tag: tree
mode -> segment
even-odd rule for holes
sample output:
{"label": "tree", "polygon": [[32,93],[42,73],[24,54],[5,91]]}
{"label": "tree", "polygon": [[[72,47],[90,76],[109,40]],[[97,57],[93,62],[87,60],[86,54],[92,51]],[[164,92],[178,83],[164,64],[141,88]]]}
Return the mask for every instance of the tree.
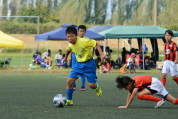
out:
{"label": "tree", "polygon": [[92,18],[92,12],[91,14],[92,8],[92,4],[93,0],[88,0],[85,5],[85,13],[86,11],[84,21],[85,23],[89,22]]}
{"label": "tree", "polygon": [[[28,7],[24,6],[22,7],[19,14],[21,15],[19,16],[40,16],[40,23],[45,23],[50,21],[51,20],[50,15],[51,11],[50,13],[50,8],[46,6],[45,6],[42,4],[37,3],[36,6],[37,7],[29,6]],[[24,19],[19,18],[19,21],[29,22],[33,23],[37,23],[37,19],[36,19],[30,18],[32,19],[26,18],[22,18]]]}
{"label": "tree", "polygon": [[60,23],[63,24],[75,24],[77,25],[82,24],[84,23],[85,15],[85,3],[87,2],[83,1],[80,2],[76,0],[70,0],[70,1],[63,5],[63,8],[62,6],[59,12]]}
{"label": "tree", "polygon": [[94,18],[98,18],[95,20],[95,24],[104,24],[106,17],[107,6],[108,0],[95,0],[94,3]]}

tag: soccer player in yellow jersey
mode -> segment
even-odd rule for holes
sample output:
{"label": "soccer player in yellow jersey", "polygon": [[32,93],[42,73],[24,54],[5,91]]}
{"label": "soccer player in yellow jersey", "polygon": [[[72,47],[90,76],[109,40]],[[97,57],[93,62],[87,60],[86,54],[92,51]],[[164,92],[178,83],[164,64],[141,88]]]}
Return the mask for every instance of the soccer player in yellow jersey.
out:
{"label": "soccer player in yellow jersey", "polygon": [[97,83],[96,71],[96,67],[95,62],[92,55],[91,50],[92,47],[96,47],[100,55],[101,60],[105,60],[105,56],[102,51],[100,47],[96,41],[95,40],[85,39],[77,37],[77,32],[76,28],[72,27],[68,27],[66,30],[66,33],[67,39],[69,42],[69,44],[64,61],[67,61],[67,58],[70,53],[71,52],[75,53],[76,59],[76,61],[72,67],[72,71],[71,71],[67,81],[66,92],[67,100],[66,105],[70,106],[73,105],[72,94],[73,94],[73,90],[72,85],[76,80],[77,78],[82,76],[83,74],[86,78],[87,77],[89,87],[95,90],[95,91],[98,96],[102,96],[102,91]]}
{"label": "soccer player in yellow jersey", "polygon": [[[82,25],[79,25],[78,28],[78,37],[86,39],[90,39],[84,36],[86,32],[86,26]],[[81,89],[79,90],[84,91],[85,91],[85,77],[83,74],[81,77]],[[72,53],[72,65],[76,65],[74,63],[76,62],[76,58],[75,53]],[[73,87],[74,91],[76,88],[76,82],[74,82]]]}

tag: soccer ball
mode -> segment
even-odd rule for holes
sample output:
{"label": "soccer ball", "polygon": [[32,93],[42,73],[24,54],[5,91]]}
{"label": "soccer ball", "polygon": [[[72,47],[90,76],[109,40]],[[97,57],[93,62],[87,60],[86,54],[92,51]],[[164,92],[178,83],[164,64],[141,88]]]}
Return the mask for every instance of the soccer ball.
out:
{"label": "soccer ball", "polygon": [[65,96],[61,94],[57,94],[53,99],[53,104],[57,107],[64,107],[64,106],[66,103],[66,97]]}

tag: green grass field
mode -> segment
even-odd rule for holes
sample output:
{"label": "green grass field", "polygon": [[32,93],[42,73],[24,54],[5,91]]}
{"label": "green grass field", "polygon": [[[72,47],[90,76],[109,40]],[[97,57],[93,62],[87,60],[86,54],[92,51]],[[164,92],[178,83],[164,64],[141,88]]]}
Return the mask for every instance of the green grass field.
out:
{"label": "green grass field", "polygon": [[[126,109],[118,109],[117,106],[125,105],[127,92],[126,90],[120,90],[116,88],[115,78],[119,74],[98,74],[98,80],[99,84],[103,91],[103,97],[98,97],[93,90],[89,88],[86,83],[86,91],[80,91],[80,79],[77,80],[77,90],[73,93],[74,106],[66,106],[63,108],[57,108],[52,104],[53,98],[56,94],[65,94],[66,81],[68,74],[0,74],[0,119],[56,119],[54,118],[61,119],[176,119],[178,116],[178,105],[174,105],[168,102],[165,103],[161,108],[157,109],[152,108],[157,104],[154,102],[139,100],[136,97],[130,107]],[[169,77],[167,84],[167,89],[173,96],[178,97],[177,92],[178,87]],[[149,75],[155,77],[160,78],[160,74],[155,75],[151,74]],[[134,75],[128,75],[131,76],[136,76]]]}

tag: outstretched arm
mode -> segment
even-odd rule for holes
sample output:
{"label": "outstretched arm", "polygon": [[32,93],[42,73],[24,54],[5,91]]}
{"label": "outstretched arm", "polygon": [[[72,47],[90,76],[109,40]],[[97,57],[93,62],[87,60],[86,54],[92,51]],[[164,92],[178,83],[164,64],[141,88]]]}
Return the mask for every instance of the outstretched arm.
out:
{"label": "outstretched arm", "polygon": [[131,94],[131,92],[129,90],[127,97],[126,104],[126,106],[130,98]]}
{"label": "outstretched arm", "polygon": [[134,88],[134,89],[131,95],[129,96],[128,94],[129,98],[128,100],[127,98],[127,102],[126,106],[120,106],[117,108],[128,108],[131,103],[133,100],[135,96],[138,91],[138,88]]}
{"label": "outstretched arm", "polygon": [[106,58],[101,49],[100,45],[97,43],[96,44],[96,48],[98,51],[100,55],[101,60],[104,60]]}

